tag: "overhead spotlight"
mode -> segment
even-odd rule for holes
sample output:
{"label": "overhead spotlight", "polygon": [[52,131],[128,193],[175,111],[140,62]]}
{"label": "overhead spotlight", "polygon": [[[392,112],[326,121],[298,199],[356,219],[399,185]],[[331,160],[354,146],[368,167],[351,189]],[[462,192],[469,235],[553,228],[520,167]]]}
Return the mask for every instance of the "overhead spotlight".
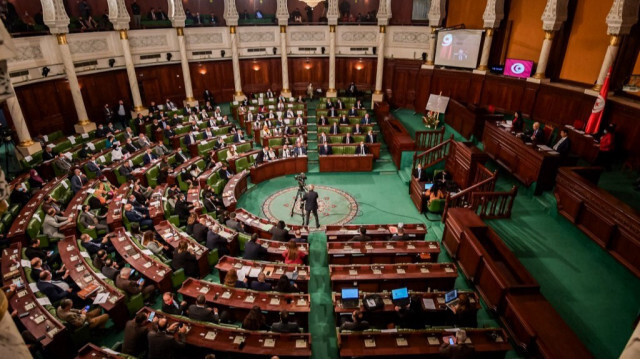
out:
{"label": "overhead spotlight", "polygon": [[427,53],[425,52],[423,52],[422,55],[422,61],[425,62],[426,62],[427,57]]}
{"label": "overhead spotlight", "polygon": [[109,62],[109,67],[113,68],[115,64],[116,60],[112,58],[110,60],[109,58],[108,64]]}
{"label": "overhead spotlight", "polygon": [[326,49],[324,48],[326,47],[321,47],[321,50],[322,54],[325,54]]}
{"label": "overhead spotlight", "polygon": [[166,56],[167,61],[171,61],[173,55],[171,54],[173,53],[167,53]]}
{"label": "overhead spotlight", "polygon": [[277,48],[275,47],[273,47],[273,54],[276,55],[277,53]]}
{"label": "overhead spotlight", "polygon": [[50,71],[50,68],[49,68],[45,66],[45,67],[42,68],[42,75],[43,77],[47,77]]}
{"label": "overhead spotlight", "polygon": [[377,51],[377,47],[372,47],[372,53],[375,55]]}
{"label": "overhead spotlight", "polygon": [[221,50],[220,54],[221,52],[221,57],[223,57],[224,59],[225,55],[225,50]]}

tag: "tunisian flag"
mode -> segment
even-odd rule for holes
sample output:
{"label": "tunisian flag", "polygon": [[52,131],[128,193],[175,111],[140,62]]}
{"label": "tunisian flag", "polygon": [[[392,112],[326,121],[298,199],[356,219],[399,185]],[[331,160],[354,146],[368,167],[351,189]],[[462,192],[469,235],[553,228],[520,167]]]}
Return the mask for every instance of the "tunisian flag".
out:
{"label": "tunisian flag", "polygon": [[604,83],[598,95],[593,108],[592,112],[586,125],[585,132],[588,134],[594,134],[598,132],[602,119],[607,96],[608,92],[611,69],[610,68],[604,81]]}

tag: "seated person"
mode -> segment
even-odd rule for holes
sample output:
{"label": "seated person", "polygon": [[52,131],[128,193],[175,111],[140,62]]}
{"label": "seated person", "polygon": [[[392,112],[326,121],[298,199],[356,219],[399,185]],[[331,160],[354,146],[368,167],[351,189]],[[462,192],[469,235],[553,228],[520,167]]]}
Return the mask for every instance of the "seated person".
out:
{"label": "seated person", "polygon": [[282,310],[280,313],[280,321],[272,324],[271,329],[273,332],[284,333],[300,333],[300,328],[295,321],[290,321],[288,311]]}
{"label": "seated person", "polygon": [[260,330],[264,330],[268,329],[265,318],[259,306],[253,306],[252,308],[244,319],[242,323],[242,329],[249,330],[253,330],[255,331]]}
{"label": "seated person", "polygon": [[82,206],[82,210],[83,210],[79,216],[78,220],[85,228],[90,229],[95,229],[98,231],[108,231],[109,227],[108,227],[106,219],[106,215],[100,216],[93,213],[91,209],[90,205],[86,204]]}
{"label": "seated person", "polygon": [[307,242],[305,238],[303,238],[301,233],[300,229],[295,229],[294,232],[294,236],[292,239],[294,242],[299,243],[305,243]]}
{"label": "seated person", "polygon": [[64,239],[65,235],[59,231],[59,228],[68,224],[71,221],[66,217],[56,215],[56,212],[54,208],[50,208],[45,216],[42,227],[43,233],[50,238]]}
{"label": "seated person", "polygon": [[468,294],[462,293],[458,297],[458,303],[454,306],[450,307],[454,314],[454,325],[457,327],[469,327],[473,328],[477,327],[477,313],[476,309],[471,305]]}
{"label": "seated person", "polygon": [[369,323],[363,319],[363,313],[359,310],[354,310],[350,318],[344,318],[340,326],[340,331],[348,330],[351,331],[363,331],[369,329]]}
{"label": "seated person", "polygon": [[21,207],[26,206],[30,199],[31,195],[24,184],[20,184],[14,188],[10,195],[9,199],[12,204],[17,204]]}
{"label": "seated person", "polygon": [[257,280],[251,282],[250,287],[250,289],[258,291],[271,291],[272,289],[272,285],[268,283],[266,283],[266,276],[264,272],[260,272],[257,278]]}
{"label": "seated person", "polygon": [[183,269],[186,276],[191,277],[199,277],[199,271],[198,262],[193,250],[194,249],[189,248],[188,240],[181,240],[179,244],[178,243],[178,248],[174,251],[171,265],[174,270]]}
{"label": "seated person", "polygon": [[104,265],[101,270],[101,273],[106,277],[112,280],[115,280],[119,272],[119,267],[117,263],[110,258],[107,258],[104,263]]}
{"label": "seated person", "polygon": [[57,316],[71,325],[76,328],[81,328],[86,322],[90,328],[103,327],[109,319],[109,314],[102,314],[100,306],[92,310],[88,310],[84,308],[81,310],[73,308],[73,301],[70,299],[63,299],[56,311]]}
{"label": "seated person", "polygon": [[281,220],[279,221],[278,221],[277,225],[272,227],[269,232],[272,234],[271,240],[284,242],[288,241],[289,233],[287,229],[285,227],[285,222]]}
{"label": "seated person", "polygon": [[140,227],[153,227],[153,220],[150,218],[148,213],[145,214],[132,207],[131,203],[127,203],[125,206],[125,215],[130,222],[139,223]]}
{"label": "seated person", "polygon": [[[156,326],[151,326],[147,337],[148,343],[148,359],[169,358],[178,357],[178,351],[184,350],[186,334],[189,330],[189,326],[184,326],[179,328],[179,323],[175,322],[168,326],[168,320],[165,318],[159,318]],[[176,331],[178,335],[176,337]]]}
{"label": "seated person", "polygon": [[141,243],[145,248],[149,250],[155,255],[164,255],[164,251],[169,251],[169,246],[158,241],[155,237],[155,232],[149,230],[144,232]]}
{"label": "seated person", "polygon": [[209,250],[217,249],[219,257],[230,254],[230,251],[228,247],[228,243],[227,239],[223,237],[219,234],[220,232],[220,226],[217,224],[213,224],[209,229],[207,233],[206,246]]}
{"label": "seated person", "polygon": [[396,326],[401,328],[412,329],[416,330],[425,328],[424,315],[424,311],[422,307],[422,298],[418,295],[413,295],[411,298],[410,303],[405,306],[401,307],[396,305],[394,309],[395,309],[397,315]]}
{"label": "seated person", "polygon": [[405,233],[403,228],[401,227],[399,227],[396,234],[395,234],[389,238],[389,240],[394,241],[399,241],[410,240],[411,238],[407,235]]}
{"label": "seated person", "polygon": [[303,261],[307,254],[303,251],[299,250],[297,243],[292,240],[290,240],[287,245],[287,249],[284,251],[282,255],[286,264],[297,264],[301,265],[304,263]]}
{"label": "seated person", "polygon": [[194,320],[217,323],[219,321],[218,312],[218,308],[211,308],[207,307],[205,297],[205,296],[201,294],[197,296],[195,304],[190,305],[188,308],[188,317]]}
{"label": "seated person", "polygon": [[92,256],[98,253],[98,251],[102,249],[109,253],[113,253],[115,250],[109,239],[109,236],[104,236],[106,237],[100,238],[92,239],[90,235],[84,232],[80,237],[82,247],[85,248],[88,253]]}
{"label": "seated person", "polygon": [[36,238],[31,240],[29,247],[25,248],[25,256],[30,260],[35,258],[39,258],[46,262],[50,266],[57,266],[60,262],[60,256],[52,250],[53,251],[48,251],[40,247],[41,243],[39,239]]}
{"label": "seated person", "polygon": [[229,214],[229,218],[225,223],[226,226],[235,231],[245,233],[244,228],[241,222],[236,219],[236,214],[237,213],[233,212]]}
{"label": "seated person", "polygon": [[182,315],[186,311],[187,305],[186,300],[179,303],[175,300],[173,293],[169,292],[165,292],[162,297],[162,312],[169,314],[176,315]]}
{"label": "seated person", "polygon": [[367,154],[368,152],[368,150],[363,141],[361,141],[359,145],[357,147],[355,153],[357,155],[361,155],[363,156]]}
{"label": "seated person", "polygon": [[567,130],[563,128],[563,129],[560,130],[560,138],[552,148],[559,153],[561,157],[567,157],[569,154],[571,147],[571,142],[569,138],[568,139],[568,134]]}
{"label": "seated person", "polygon": [[361,241],[365,242],[367,241],[371,241],[371,237],[367,236],[366,233],[366,228],[365,226],[361,226],[359,229],[359,234],[353,237],[348,241]]}
{"label": "seated person", "polygon": [[454,344],[451,344],[447,341],[443,341],[439,349],[441,356],[449,358],[475,358],[475,349],[472,345],[464,343],[467,340],[466,331],[461,329],[457,331],[454,340]]}
{"label": "seated person", "polygon": [[319,154],[322,155],[330,155],[333,153],[332,146],[329,146],[327,142],[325,140],[323,144],[323,145],[320,146],[318,150]]}
{"label": "seated person", "polygon": [[115,283],[116,287],[124,291],[127,295],[132,296],[137,294],[142,293],[144,299],[148,299],[155,289],[154,284],[145,285],[145,279],[143,278],[137,281],[130,279],[131,275],[131,268],[127,267],[124,267],[116,278]]}
{"label": "seated person", "polygon": [[225,277],[224,282],[223,284],[228,287],[239,288],[247,288],[247,285],[248,279],[245,277],[243,281],[238,280],[237,270],[235,268],[231,268],[227,273]]}
{"label": "seated person", "polygon": [[424,197],[426,197],[428,203],[433,200],[442,199],[444,199],[446,195],[442,188],[444,186],[437,182],[435,183],[434,183],[432,187],[424,192]]}
{"label": "seated person", "polygon": [[[140,356],[144,350],[148,347],[147,341],[147,337],[149,329],[149,323],[147,314],[142,312],[138,312],[134,319],[127,321],[124,330],[124,334],[122,348],[120,349],[121,353],[133,356]],[[157,322],[158,317],[154,317],[154,323]]]}
{"label": "seated person", "polygon": [[52,280],[52,276],[51,272],[45,270],[40,273],[39,279],[37,283],[37,287],[41,292],[47,296],[51,303],[55,303],[63,299],[70,298],[74,297],[73,289],[66,282],[59,280]]}
{"label": "seated person", "polygon": [[540,127],[540,123],[538,122],[534,122],[531,134],[529,138],[532,141],[539,144],[544,142],[544,135],[543,131]]}
{"label": "seated person", "polygon": [[253,233],[249,241],[246,242],[243,257],[243,259],[252,260],[264,260],[267,254],[267,249],[261,245],[257,243],[258,235],[257,233]]}
{"label": "seated person", "polygon": [[422,182],[424,181],[428,181],[428,176],[425,170],[422,168],[422,164],[418,163],[416,168],[414,169],[413,173],[413,177],[417,178],[418,181]]}
{"label": "seated person", "polygon": [[524,124],[524,120],[520,111],[516,111],[514,114],[514,117],[512,121],[512,131],[514,131],[517,133],[522,132]]}
{"label": "seated person", "polygon": [[299,290],[295,282],[290,281],[286,274],[282,274],[273,290],[278,292],[287,293],[298,292]]}

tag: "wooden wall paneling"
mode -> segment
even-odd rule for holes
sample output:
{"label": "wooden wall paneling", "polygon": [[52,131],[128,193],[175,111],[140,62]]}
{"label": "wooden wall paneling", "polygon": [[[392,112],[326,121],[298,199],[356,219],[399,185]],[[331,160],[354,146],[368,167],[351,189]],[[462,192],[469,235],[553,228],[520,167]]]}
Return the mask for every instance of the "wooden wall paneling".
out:
{"label": "wooden wall paneling", "polygon": [[[605,110],[604,124],[611,123],[616,124],[616,145],[621,146],[621,148],[633,156],[640,156],[640,145],[638,142],[638,138],[640,138],[640,117],[638,108],[619,103],[618,102],[608,101]],[[596,101],[594,97],[588,96],[594,101]]]}
{"label": "wooden wall paneling", "polygon": [[[391,10],[392,16],[390,20],[390,25],[412,25],[412,20],[413,0],[395,0],[391,2]],[[428,23],[425,19],[425,24]]]}
{"label": "wooden wall paneling", "polygon": [[291,89],[294,95],[302,95],[306,94],[306,89],[309,83],[312,83],[314,89],[322,88],[325,92],[328,86],[329,58],[291,58],[288,60],[289,70],[289,80]]}
{"label": "wooden wall paneling", "polygon": [[375,84],[377,59],[373,58],[344,58],[336,57],[336,85],[337,89],[346,89],[352,80],[359,90],[373,90]]}
{"label": "wooden wall paneling", "polygon": [[532,82],[526,82],[525,87],[522,99],[519,110],[525,115],[529,116],[533,111],[537,95],[540,85],[536,83]]}
{"label": "wooden wall paneling", "polygon": [[391,99],[393,98],[393,84],[395,69],[396,60],[390,59],[385,59],[383,70],[383,92],[386,96],[389,103],[393,103]]}
{"label": "wooden wall paneling", "polygon": [[112,71],[80,76],[78,78],[86,109],[90,120],[99,123],[104,123],[104,115],[103,111],[104,105],[108,103],[112,109],[116,110],[117,103],[121,98],[127,108],[132,109],[133,106],[128,78],[125,70]]}
{"label": "wooden wall paneling", "polygon": [[490,75],[486,75],[481,93],[481,98],[480,103],[485,106],[492,105],[499,109],[503,109],[510,112],[519,110],[520,108],[526,82],[526,80],[520,79],[515,79]]}
{"label": "wooden wall paneling", "polygon": [[480,103],[482,92],[483,94],[484,85],[486,76],[478,74],[471,74],[471,81],[470,86],[468,92],[468,98],[470,103],[476,104]]}
{"label": "wooden wall paneling", "polygon": [[575,120],[581,120],[586,122],[596,97],[589,96],[577,91],[549,85],[541,85],[536,96],[534,107],[532,114],[533,119],[545,123],[551,123],[557,126],[573,124]]}
{"label": "wooden wall paneling", "polygon": [[469,98],[468,94],[471,83],[471,77],[472,73],[468,71],[449,70],[445,71],[436,71],[432,79],[432,92],[437,93],[441,91],[443,96],[447,96],[462,102],[469,102]]}
{"label": "wooden wall paneling", "polygon": [[21,106],[31,136],[34,137],[40,134],[47,134],[58,130],[62,130],[66,133],[73,133],[73,126],[78,120],[67,81],[63,79],[58,79],[29,85],[21,86],[16,88],[16,95]]}
{"label": "wooden wall paneling", "polygon": [[232,64],[231,60],[194,63],[190,63],[190,68],[194,97],[199,100],[203,100],[203,93],[206,88],[213,94],[215,103],[233,101],[233,95],[235,91]]}
{"label": "wooden wall paneling", "polygon": [[143,102],[145,106],[149,105],[152,100],[159,104],[164,103],[167,98],[171,99],[176,105],[181,106],[185,98],[184,83],[181,66],[177,64],[164,65],[147,67],[141,67],[136,69],[139,84]]}
{"label": "wooden wall paneling", "polygon": [[398,60],[395,65],[395,69],[393,75],[392,93],[393,93],[392,103],[397,106],[414,109],[414,102],[416,98],[416,87],[418,75],[421,65],[421,60]]}
{"label": "wooden wall paneling", "polygon": [[420,113],[426,114],[426,105],[429,97],[431,93],[431,78],[434,71],[430,69],[419,69],[416,87],[416,93],[415,97],[414,106],[415,110]]}
{"label": "wooden wall paneling", "polygon": [[262,92],[266,92],[270,88],[275,92],[279,92],[282,87],[282,79],[281,62],[280,58],[274,58],[270,59],[240,60],[240,67],[243,91],[246,94]]}

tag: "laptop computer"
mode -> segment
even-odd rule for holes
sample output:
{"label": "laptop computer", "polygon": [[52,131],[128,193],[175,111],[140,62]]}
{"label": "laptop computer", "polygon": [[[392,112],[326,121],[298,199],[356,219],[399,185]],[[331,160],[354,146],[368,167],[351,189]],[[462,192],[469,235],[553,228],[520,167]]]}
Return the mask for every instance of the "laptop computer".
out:
{"label": "laptop computer", "polygon": [[405,306],[409,304],[410,302],[408,290],[405,286],[404,288],[401,288],[392,290],[392,301],[394,305],[399,306]]}
{"label": "laptop computer", "polygon": [[453,290],[451,291],[446,293],[445,296],[445,304],[450,308],[454,306],[459,302],[458,296],[458,292],[457,290]]}
{"label": "laptop computer", "polygon": [[346,288],[341,290],[341,296],[342,304],[344,308],[355,308],[359,307],[359,290],[356,288]]}

